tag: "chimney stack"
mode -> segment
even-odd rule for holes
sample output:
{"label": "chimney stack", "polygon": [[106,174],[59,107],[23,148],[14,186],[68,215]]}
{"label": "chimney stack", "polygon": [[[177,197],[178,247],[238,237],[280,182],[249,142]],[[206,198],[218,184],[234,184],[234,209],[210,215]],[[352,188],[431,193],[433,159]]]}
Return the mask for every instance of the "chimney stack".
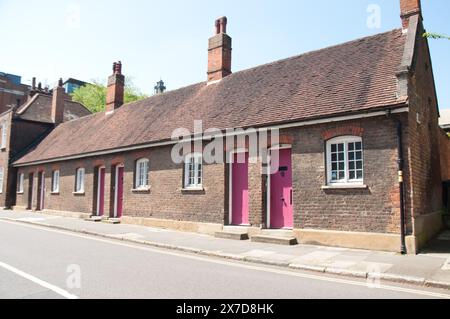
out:
{"label": "chimney stack", "polygon": [[421,0],[400,0],[401,14],[402,24],[403,30],[407,30],[409,26],[409,21],[411,17],[415,15],[420,15],[421,17],[421,10],[422,12],[421,5]]}
{"label": "chimney stack", "polygon": [[208,83],[218,81],[231,74],[232,46],[232,41],[231,37],[226,34],[227,26],[227,17],[222,17],[217,19],[215,25],[215,35],[209,39],[208,56]]}
{"label": "chimney stack", "polygon": [[58,82],[58,85],[54,88],[53,93],[52,99],[51,116],[53,122],[57,125],[63,123],[64,121],[65,91],[63,87],[63,82],[61,78]]}
{"label": "chimney stack", "polygon": [[110,113],[122,106],[124,103],[125,79],[124,75],[122,75],[122,64],[119,60],[119,62],[113,62],[113,74],[108,79],[107,91],[106,102],[106,113]]}

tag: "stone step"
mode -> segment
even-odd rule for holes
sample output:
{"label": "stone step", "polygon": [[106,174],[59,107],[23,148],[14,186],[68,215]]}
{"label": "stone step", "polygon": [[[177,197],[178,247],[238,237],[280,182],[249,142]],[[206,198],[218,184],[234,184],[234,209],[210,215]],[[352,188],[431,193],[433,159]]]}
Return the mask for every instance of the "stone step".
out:
{"label": "stone step", "polygon": [[91,216],[90,218],[86,218],[85,221],[94,222],[101,222],[104,218],[100,216]]}
{"label": "stone step", "polygon": [[252,236],[251,239],[252,242],[266,243],[270,244],[285,245],[290,246],[297,245],[298,243],[297,239],[295,237],[291,237],[283,236],[282,237],[278,236],[260,235],[256,235],[258,236]]}
{"label": "stone step", "polygon": [[121,222],[121,220],[117,218],[109,218],[107,219],[103,219],[102,222],[112,224],[120,224]]}
{"label": "stone step", "polygon": [[215,235],[216,238],[228,239],[235,240],[243,241],[244,240],[248,240],[249,238],[248,233],[242,232],[237,232],[223,231],[221,232],[216,232]]}

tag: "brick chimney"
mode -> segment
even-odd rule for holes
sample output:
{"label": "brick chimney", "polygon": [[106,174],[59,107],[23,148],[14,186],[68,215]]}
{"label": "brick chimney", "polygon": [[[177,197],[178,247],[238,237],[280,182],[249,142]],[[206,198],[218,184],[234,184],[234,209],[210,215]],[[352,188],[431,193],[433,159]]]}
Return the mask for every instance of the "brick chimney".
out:
{"label": "brick chimney", "polygon": [[422,13],[421,4],[421,0],[400,0],[401,14],[402,24],[403,30],[407,30],[409,26],[409,20],[411,16],[417,15],[421,15]]}
{"label": "brick chimney", "polygon": [[231,74],[232,45],[232,41],[231,37],[226,34],[227,22],[227,17],[222,17],[217,19],[215,25],[215,35],[209,39],[208,56],[208,82],[218,81]]}
{"label": "brick chimney", "polygon": [[64,118],[65,96],[65,91],[63,87],[63,82],[61,78],[58,82],[58,85],[54,88],[53,93],[52,99],[51,116],[52,121],[57,125],[62,123],[64,122]]}
{"label": "brick chimney", "polygon": [[110,113],[122,106],[124,103],[125,78],[122,74],[122,64],[120,61],[113,64],[113,74],[108,79],[107,91],[106,102],[106,112]]}

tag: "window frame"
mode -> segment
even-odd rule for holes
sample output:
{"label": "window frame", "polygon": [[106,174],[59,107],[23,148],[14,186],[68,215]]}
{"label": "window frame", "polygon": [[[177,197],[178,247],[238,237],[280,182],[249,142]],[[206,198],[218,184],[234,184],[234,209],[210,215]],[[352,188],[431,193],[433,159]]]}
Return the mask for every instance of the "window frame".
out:
{"label": "window frame", "polygon": [[3,192],[4,176],[4,167],[0,167],[0,194],[4,193]]}
{"label": "window frame", "polygon": [[[51,192],[54,194],[56,194],[60,192],[60,170],[54,170],[52,173],[52,185]],[[56,177],[55,175],[57,175],[57,179]],[[57,184],[56,182],[57,180]],[[58,187],[55,187],[56,186]]]}
{"label": "window frame", "polygon": [[2,122],[1,127],[1,134],[0,149],[4,150],[5,149],[7,148],[7,122]]}
{"label": "window frame", "polygon": [[[364,145],[362,137],[356,136],[341,136],[330,139],[326,143],[326,152],[327,174],[327,186],[364,186]],[[344,144],[344,170],[345,178],[338,180],[333,180],[332,175],[332,145],[336,145],[339,144]],[[355,171],[360,170],[362,171],[362,179],[350,179],[349,143],[361,143],[361,160],[355,160],[362,162],[362,169],[354,169]]]}
{"label": "window frame", "polygon": [[17,193],[22,194],[24,193],[24,173],[19,173],[18,176],[18,182]]}
{"label": "window frame", "polygon": [[[203,189],[203,155],[200,153],[192,153],[185,156],[184,165],[184,188],[188,190],[194,189],[195,190],[199,189]],[[191,177],[191,163],[193,159],[193,174]],[[191,179],[193,179],[195,183],[191,183]]]}
{"label": "window frame", "polygon": [[[85,168],[81,167],[79,168],[77,168],[75,176],[75,193],[80,194],[86,193],[85,192]],[[81,180],[78,179],[81,178]]]}
{"label": "window frame", "polygon": [[[136,190],[145,190],[149,189],[150,185],[149,176],[149,170],[150,172],[149,164],[150,162],[148,158],[142,158],[136,161],[135,170],[135,177],[134,186]],[[143,174],[144,180],[142,185],[141,183],[141,164],[142,164],[145,163],[146,165],[146,171],[144,175]]]}

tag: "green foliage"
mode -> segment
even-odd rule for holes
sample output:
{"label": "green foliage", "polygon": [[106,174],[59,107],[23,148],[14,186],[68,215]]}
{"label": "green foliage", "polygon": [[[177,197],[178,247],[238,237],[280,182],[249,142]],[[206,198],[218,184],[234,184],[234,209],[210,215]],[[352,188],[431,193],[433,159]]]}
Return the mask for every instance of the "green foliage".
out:
{"label": "green foliage", "polygon": [[438,33],[426,32],[423,36],[430,39],[445,39],[450,40],[450,36],[439,34]]}
{"label": "green foliage", "polygon": [[[85,86],[81,87],[77,89],[71,94],[74,101],[78,102],[82,104],[88,108],[91,112],[96,113],[101,112],[105,110],[106,100],[106,96],[107,90],[105,85],[97,81],[93,81],[93,84],[89,84]],[[144,99],[148,97],[147,95],[143,94],[134,86],[132,82],[128,80],[125,90],[124,103],[128,103],[138,101]]]}

